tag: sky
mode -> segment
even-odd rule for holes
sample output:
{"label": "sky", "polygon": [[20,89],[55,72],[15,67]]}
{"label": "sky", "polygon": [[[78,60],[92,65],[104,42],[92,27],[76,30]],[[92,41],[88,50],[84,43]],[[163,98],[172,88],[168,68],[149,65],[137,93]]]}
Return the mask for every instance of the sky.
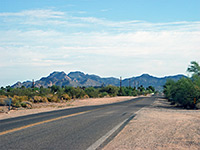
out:
{"label": "sky", "polygon": [[186,70],[191,61],[195,61],[200,62],[200,0],[34,0],[30,1],[24,0],[0,0],[0,86],[12,85],[18,81],[22,82],[33,79],[37,80],[42,77],[47,76],[54,71],[63,71],[67,73],[74,71],[81,71],[88,74],[95,74],[104,77],[121,77],[126,78],[140,75],[146,73],[158,77],[180,74],[187,74]]}

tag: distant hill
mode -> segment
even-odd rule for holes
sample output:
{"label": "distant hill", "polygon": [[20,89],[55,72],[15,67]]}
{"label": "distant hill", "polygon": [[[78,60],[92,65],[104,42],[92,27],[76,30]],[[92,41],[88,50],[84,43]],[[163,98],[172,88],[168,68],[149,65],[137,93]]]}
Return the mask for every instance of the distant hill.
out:
{"label": "distant hill", "polygon": [[[67,74],[64,72],[54,72],[50,74],[50,75],[46,77],[42,77],[39,81],[35,81],[35,87],[41,87],[41,86],[45,87],[49,87],[53,85],[64,86],[71,86],[75,87],[79,86],[83,87],[84,85],[85,87],[94,86],[110,85],[119,86],[121,81],[117,78],[112,77],[108,78],[102,78],[96,75],[93,75],[85,74],[82,72],[77,71],[75,72],[69,72],[71,73]],[[156,90],[161,90],[167,79],[171,79],[176,81],[185,76],[183,75],[167,76],[162,78],[154,77],[148,74],[142,74],[141,76],[129,78],[122,80],[122,86],[137,86],[135,87],[142,85],[145,87],[151,86],[155,87]],[[31,87],[32,86],[32,82],[31,81],[27,81],[22,83],[20,81],[15,84],[11,86],[16,88],[23,86],[27,87]]]}
{"label": "distant hill", "polygon": [[123,80],[123,82],[122,82],[124,86],[129,86],[129,81],[130,83],[130,85],[138,87],[136,86],[144,85],[142,86],[147,87],[151,85],[151,86],[155,87],[155,89],[160,91],[161,90],[163,89],[163,85],[165,84],[168,79],[172,79],[172,80],[176,81],[183,77],[187,77],[183,75],[168,76],[160,78],[151,76],[152,75],[146,74],[142,74],[142,75],[137,77],[133,77],[128,79]]}

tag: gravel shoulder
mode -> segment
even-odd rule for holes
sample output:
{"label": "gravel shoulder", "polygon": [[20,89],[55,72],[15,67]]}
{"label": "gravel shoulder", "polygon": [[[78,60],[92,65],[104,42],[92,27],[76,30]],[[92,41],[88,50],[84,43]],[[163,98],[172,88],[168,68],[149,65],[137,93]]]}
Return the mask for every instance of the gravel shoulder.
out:
{"label": "gravel shoulder", "polygon": [[200,110],[186,110],[178,108],[171,106],[167,100],[159,98],[154,104],[149,107],[142,108],[139,112],[138,110],[136,117],[132,119],[122,131],[109,143],[102,149],[105,150],[147,150],[145,149],[153,150],[157,149],[162,150],[186,150],[184,149],[199,150],[200,148]]}
{"label": "gravel shoulder", "polygon": [[39,103],[33,104],[33,108],[31,109],[24,109],[12,110],[8,112],[8,108],[9,107],[1,108],[2,109],[7,110],[7,112],[5,113],[0,113],[0,120],[5,119],[17,117],[22,116],[39,113],[44,112],[59,110],[64,109],[79,107],[86,106],[101,105],[106,104],[119,102],[128,100],[139,97],[127,96],[119,96],[121,97],[116,97],[100,98],[96,98],[82,99],[72,100],[62,103]]}

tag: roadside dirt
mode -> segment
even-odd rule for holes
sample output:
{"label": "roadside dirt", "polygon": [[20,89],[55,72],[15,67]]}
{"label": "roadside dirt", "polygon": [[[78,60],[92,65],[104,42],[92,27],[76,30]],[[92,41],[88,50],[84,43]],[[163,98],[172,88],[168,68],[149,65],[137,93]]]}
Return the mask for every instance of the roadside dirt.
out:
{"label": "roadside dirt", "polygon": [[120,97],[100,98],[96,98],[82,99],[72,100],[62,103],[39,103],[33,104],[33,108],[31,109],[23,109],[23,108],[16,110],[12,110],[8,112],[8,107],[4,107],[6,106],[0,108],[2,110],[6,110],[5,113],[0,113],[0,120],[10,118],[27,115],[32,114],[33,114],[50,111],[65,109],[70,108],[85,106],[99,105],[112,103],[119,102],[135,98],[137,98],[138,97],[128,96],[122,96]]}
{"label": "roadside dirt", "polygon": [[109,143],[102,150],[156,150],[154,149],[163,150],[200,150],[200,110],[186,110],[178,108],[172,106],[164,99],[157,99],[152,106],[144,108],[137,112],[137,114],[135,118],[129,122],[127,126]]}

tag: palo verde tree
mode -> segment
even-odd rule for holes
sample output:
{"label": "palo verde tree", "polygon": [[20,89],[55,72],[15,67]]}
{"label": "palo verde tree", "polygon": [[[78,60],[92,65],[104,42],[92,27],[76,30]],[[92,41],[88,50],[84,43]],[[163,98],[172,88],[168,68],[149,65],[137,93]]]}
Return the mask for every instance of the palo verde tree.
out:
{"label": "palo verde tree", "polygon": [[170,80],[168,80],[164,86],[164,93],[166,98],[170,101],[175,104],[178,104],[186,108],[193,108],[197,105],[196,104],[200,102],[200,67],[198,63],[194,61],[192,61],[190,66],[187,68],[187,72],[193,73],[191,78],[183,78],[177,81],[177,82]]}
{"label": "palo verde tree", "polygon": [[196,61],[192,61],[190,66],[188,67],[187,72],[194,74],[192,75],[196,75],[200,76],[200,66]]}

